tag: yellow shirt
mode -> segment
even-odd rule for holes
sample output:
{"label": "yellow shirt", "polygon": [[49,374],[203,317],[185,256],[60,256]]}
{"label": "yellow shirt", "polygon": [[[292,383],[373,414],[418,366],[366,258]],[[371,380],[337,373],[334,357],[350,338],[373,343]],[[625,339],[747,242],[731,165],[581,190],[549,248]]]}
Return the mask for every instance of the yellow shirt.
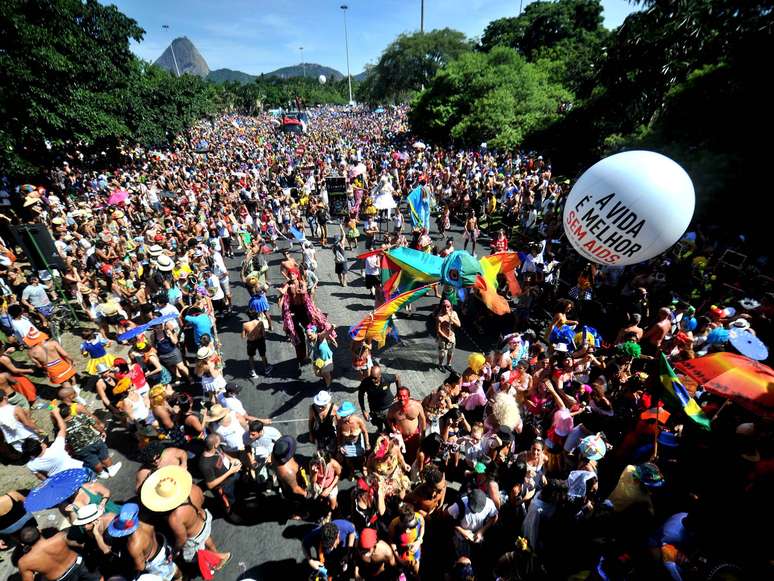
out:
{"label": "yellow shirt", "polygon": [[183,277],[187,278],[191,273],[192,271],[190,267],[187,263],[181,263],[172,270],[173,276],[176,279]]}

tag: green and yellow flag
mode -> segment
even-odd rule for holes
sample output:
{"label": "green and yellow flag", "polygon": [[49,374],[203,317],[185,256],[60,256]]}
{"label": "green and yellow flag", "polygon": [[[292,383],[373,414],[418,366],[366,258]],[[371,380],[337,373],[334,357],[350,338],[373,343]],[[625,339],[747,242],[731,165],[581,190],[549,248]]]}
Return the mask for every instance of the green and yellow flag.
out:
{"label": "green and yellow flag", "polygon": [[682,410],[690,419],[703,428],[709,430],[710,428],[710,421],[704,414],[697,402],[692,398],[671,367],[665,355],[661,352],[660,359],[660,380],[665,392],[664,402],[666,407],[672,411]]}

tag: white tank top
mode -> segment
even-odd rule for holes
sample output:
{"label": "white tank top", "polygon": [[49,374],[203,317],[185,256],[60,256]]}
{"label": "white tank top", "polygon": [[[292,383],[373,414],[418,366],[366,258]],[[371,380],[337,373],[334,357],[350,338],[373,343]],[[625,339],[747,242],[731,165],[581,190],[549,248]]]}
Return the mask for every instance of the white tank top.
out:
{"label": "white tank top", "polygon": [[231,416],[231,422],[227,425],[218,422],[215,432],[221,437],[225,451],[236,451],[244,449],[244,442],[243,438],[245,431],[233,412],[229,412]]}

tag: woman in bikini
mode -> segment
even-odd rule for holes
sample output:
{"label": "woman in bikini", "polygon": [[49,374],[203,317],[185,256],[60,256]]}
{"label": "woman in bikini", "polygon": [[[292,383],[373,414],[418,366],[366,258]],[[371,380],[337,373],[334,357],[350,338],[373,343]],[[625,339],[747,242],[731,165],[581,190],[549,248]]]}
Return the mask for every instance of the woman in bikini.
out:
{"label": "woman in bikini", "polygon": [[352,402],[344,401],[337,410],[338,421],[337,426],[337,444],[342,464],[351,478],[355,472],[363,470],[366,452],[369,448],[369,436],[364,419],[355,413],[356,409]]}

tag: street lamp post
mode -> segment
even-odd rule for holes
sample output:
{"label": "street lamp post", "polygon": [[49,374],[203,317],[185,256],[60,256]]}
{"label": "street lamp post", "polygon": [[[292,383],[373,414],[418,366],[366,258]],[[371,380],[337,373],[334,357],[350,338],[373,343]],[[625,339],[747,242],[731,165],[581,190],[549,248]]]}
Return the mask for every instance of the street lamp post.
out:
{"label": "street lamp post", "polygon": [[424,33],[424,0],[421,0],[421,10],[420,29],[420,33]]}
{"label": "street lamp post", "polygon": [[[174,50],[174,38],[170,44],[170,49],[173,57],[174,67],[175,65],[176,76],[179,77],[180,73],[179,69]],[[169,25],[162,25],[162,29],[166,30],[168,33],[170,28]]]}
{"label": "street lamp post", "polygon": [[303,70],[303,77],[306,78],[306,71],[304,58],[303,54],[304,48],[302,45],[299,49],[301,53],[301,62]]}
{"label": "street lamp post", "polygon": [[348,39],[348,35],[346,15],[348,8],[346,4],[340,6],[343,12],[344,16],[345,43],[346,52],[347,72],[348,82],[349,102],[352,103],[352,94],[351,79],[349,58]]}

